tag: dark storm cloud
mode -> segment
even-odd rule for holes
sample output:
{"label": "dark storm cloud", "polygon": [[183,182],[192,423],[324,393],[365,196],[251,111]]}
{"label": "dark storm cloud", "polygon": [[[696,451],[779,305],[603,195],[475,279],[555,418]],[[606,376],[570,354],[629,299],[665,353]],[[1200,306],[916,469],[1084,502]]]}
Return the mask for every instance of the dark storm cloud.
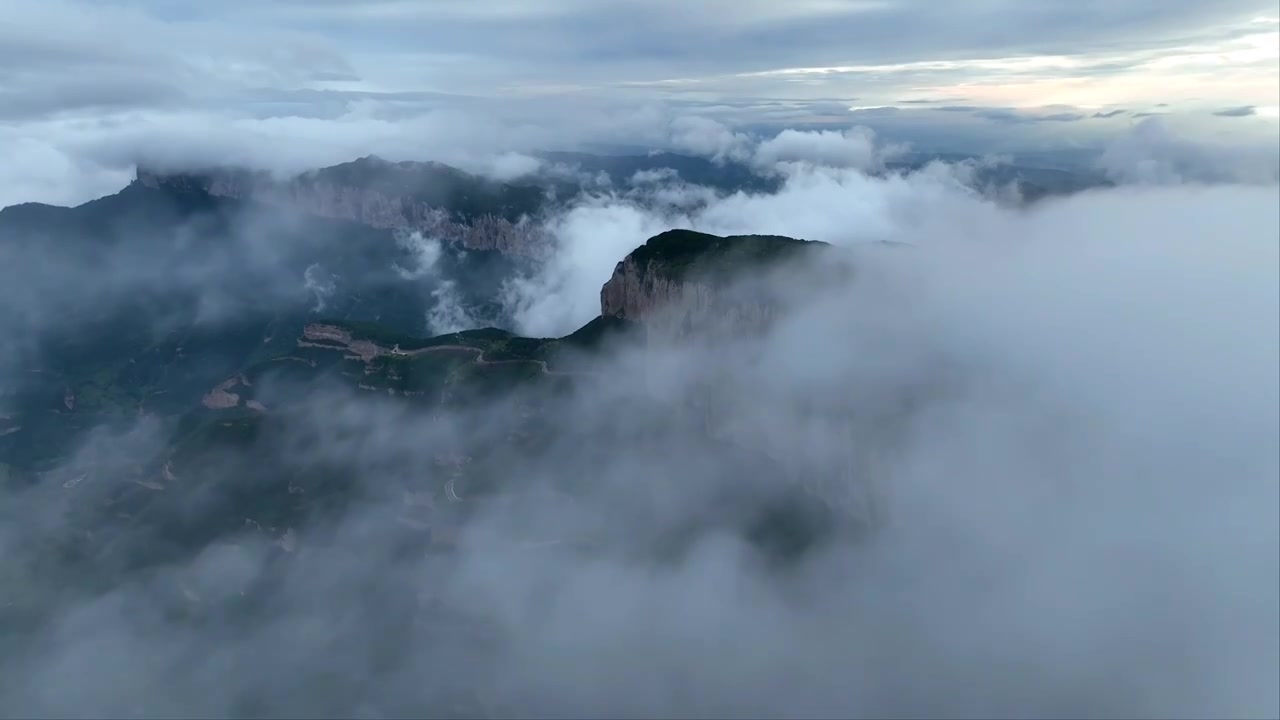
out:
{"label": "dark storm cloud", "polygon": [[11,121],[38,118],[65,112],[107,111],[145,106],[154,108],[181,107],[190,97],[183,88],[160,79],[150,82],[144,79],[126,77],[99,78],[82,82],[73,78],[63,83],[20,90],[0,89],[0,120]]}
{"label": "dark storm cloud", "polygon": [[[598,2],[559,0],[538,5],[377,2],[365,3],[254,3],[238,0],[215,4],[168,0],[137,0],[107,6],[67,0],[36,4],[3,0],[8,29],[0,33],[0,83],[12,90],[35,87],[41,74],[81,67],[89,77],[104,69],[147,67],[199,75],[219,86],[288,89],[305,83],[385,79],[402,91],[411,79],[422,89],[458,89],[479,83],[486,91],[519,84],[607,83],[754,72],[784,68],[1048,54],[1071,56],[1162,47],[1223,34],[1217,26],[1273,9],[1272,3],[1256,0],[1082,3],[1059,0],[1029,4],[1010,0],[946,7],[922,0],[831,3],[803,0],[784,5],[752,1],[691,6],[674,0]],[[1128,69],[1130,62],[1110,59],[1089,69],[1100,74]],[[129,37],[129,43],[111,42],[112,37]],[[56,36],[43,30],[58,27]]]}
{"label": "dark storm cloud", "polygon": [[1041,116],[1034,118],[1036,120],[1050,122],[1074,122],[1085,118],[1086,116],[1080,113],[1055,113],[1049,115]]}
{"label": "dark storm cloud", "polygon": [[[1234,0],[1212,5],[1190,0],[1163,2],[1075,3],[1056,0],[1031,4],[1007,1],[942,6],[923,0],[891,0],[883,2],[798,2],[782,5],[748,2],[690,5],[676,1],[591,3],[561,0],[544,4],[539,11],[456,12],[399,5],[396,12],[379,13],[330,5],[331,28],[340,22],[356,37],[373,36],[396,43],[429,43],[436,51],[475,54],[477,38],[508,53],[544,63],[592,62],[600,69],[623,67],[651,70],[668,65],[672,77],[701,73],[746,72],[782,67],[905,62],[927,57],[1004,56],[1019,54],[1067,54],[1130,47],[1135,43],[1160,45],[1160,37],[1192,37],[1225,18],[1242,18],[1272,9],[1272,4],[1255,0]],[[278,8],[261,12],[278,18],[293,17]]]}
{"label": "dark storm cloud", "polygon": [[976,110],[972,113],[977,117],[984,119],[1002,123],[1023,123],[1032,122],[1033,119],[1015,110],[1003,108],[986,108]]}
{"label": "dark storm cloud", "polygon": [[1220,117],[1246,117],[1256,115],[1256,110],[1255,106],[1249,105],[1224,109],[1214,112],[1213,115]]}
{"label": "dark storm cloud", "polygon": [[202,21],[163,12],[164,6],[141,3],[102,4],[63,0],[35,4],[0,0],[0,83],[0,91],[20,101],[0,105],[0,117],[106,108],[153,109],[167,107],[182,99],[187,107],[215,97],[222,104],[238,102],[245,91],[266,88],[284,89],[313,82],[358,78],[335,44],[285,28],[265,28],[252,23]]}
{"label": "dark storm cloud", "polygon": [[977,118],[999,123],[1016,124],[1039,122],[1075,122],[1089,117],[1102,119],[1115,117],[1125,112],[1123,109],[1106,112],[1099,112],[1089,115],[1073,109],[1047,113],[1043,112],[1037,113],[1011,108],[984,107],[971,105],[950,105],[929,108],[934,111],[950,113],[965,113]]}

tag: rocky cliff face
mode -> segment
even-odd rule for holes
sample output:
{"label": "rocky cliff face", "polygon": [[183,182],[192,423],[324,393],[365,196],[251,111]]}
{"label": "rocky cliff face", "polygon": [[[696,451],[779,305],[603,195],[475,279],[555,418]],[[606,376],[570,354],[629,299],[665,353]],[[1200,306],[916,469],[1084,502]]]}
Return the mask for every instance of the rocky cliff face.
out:
{"label": "rocky cliff face", "polygon": [[[733,334],[762,330],[776,318],[782,301],[766,287],[751,281],[751,273],[737,271],[745,259],[733,245],[739,241],[755,246],[751,249],[757,253],[762,244],[775,242],[792,247],[828,247],[821,243],[805,243],[788,238],[753,236],[723,238],[684,231],[673,231],[656,237],[618,263],[611,277],[601,289],[601,315],[639,323],[645,327],[650,339],[680,340],[695,335],[712,341]],[[690,265],[699,265],[702,272],[689,272]],[[746,260],[756,262],[757,256]]]}
{"label": "rocky cliff face", "polygon": [[659,307],[673,304],[676,300],[687,295],[698,295],[701,287],[694,284],[674,280],[665,276],[650,262],[642,265],[631,254],[616,265],[611,278],[601,288],[601,315],[638,322],[648,318]]}
{"label": "rocky cliff face", "polygon": [[[300,175],[288,180],[278,180],[266,173],[224,169],[201,173],[162,173],[139,168],[136,182],[153,188],[171,187],[228,198],[256,201],[322,217],[352,221],[380,229],[414,230],[469,249],[494,250],[514,256],[538,257],[548,246],[546,235],[539,224],[519,215],[514,220],[499,213],[514,214],[500,190],[493,190],[492,212],[483,211],[485,199],[474,197],[484,181],[451,168],[429,164],[392,164],[372,158],[347,165],[359,167],[360,173],[329,168]],[[528,206],[531,188],[522,188],[518,200]],[[451,198],[471,211],[465,214],[449,207]],[[424,173],[432,173],[430,192],[423,192]],[[414,166],[412,174],[404,165]],[[382,166],[393,170],[380,172]]]}
{"label": "rocky cliff face", "polygon": [[650,340],[680,340],[695,335],[710,340],[723,335],[766,327],[776,314],[777,306],[765,300],[741,297],[713,284],[695,279],[673,277],[656,261],[641,262],[629,256],[616,266],[613,275],[601,289],[601,311],[604,316],[618,318],[638,323],[645,327]]}

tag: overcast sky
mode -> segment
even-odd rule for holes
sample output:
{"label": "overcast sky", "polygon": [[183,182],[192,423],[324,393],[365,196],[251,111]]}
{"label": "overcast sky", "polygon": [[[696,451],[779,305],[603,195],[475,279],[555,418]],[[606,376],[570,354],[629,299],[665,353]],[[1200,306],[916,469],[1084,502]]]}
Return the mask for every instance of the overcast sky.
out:
{"label": "overcast sky", "polygon": [[661,144],[673,119],[693,114],[740,126],[862,125],[934,149],[996,151],[1095,144],[1149,114],[1164,114],[1197,134],[1226,137],[1273,138],[1280,106],[1280,13],[1275,0],[758,0],[565,0],[0,0],[0,148],[13,162],[0,181],[25,183],[33,200],[67,186],[66,173],[122,172],[142,153],[174,153],[205,142],[219,154],[262,155],[261,147],[235,143],[250,136],[327,148],[317,156],[292,146],[271,159],[300,164],[356,155],[391,145],[412,156],[551,146],[597,141]]}

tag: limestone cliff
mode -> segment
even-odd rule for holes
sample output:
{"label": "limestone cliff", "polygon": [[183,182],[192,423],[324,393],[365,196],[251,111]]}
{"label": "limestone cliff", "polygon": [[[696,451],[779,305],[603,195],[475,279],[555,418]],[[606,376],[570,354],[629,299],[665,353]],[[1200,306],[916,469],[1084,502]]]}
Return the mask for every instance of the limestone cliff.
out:
{"label": "limestone cliff", "polygon": [[763,328],[777,315],[780,299],[761,283],[753,282],[749,270],[789,258],[795,253],[829,246],[819,243],[774,236],[717,236],[675,229],[654,237],[619,263],[601,291],[601,315],[644,324],[650,338],[680,339],[694,334],[711,340],[723,334]]}
{"label": "limestone cliff", "polygon": [[469,249],[496,250],[510,255],[537,256],[548,246],[540,225],[527,219],[542,207],[542,190],[533,186],[517,186],[489,181],[438,163],[392,163],[370,156],[353,162],[305,173],[283,180],[266,173],[225,168],[199,173],[162,173],[139,167],[136,180],[142,185],[205,192],[213,196],[256,201],[322,217],[353,221],[376,228],[415,230]]}

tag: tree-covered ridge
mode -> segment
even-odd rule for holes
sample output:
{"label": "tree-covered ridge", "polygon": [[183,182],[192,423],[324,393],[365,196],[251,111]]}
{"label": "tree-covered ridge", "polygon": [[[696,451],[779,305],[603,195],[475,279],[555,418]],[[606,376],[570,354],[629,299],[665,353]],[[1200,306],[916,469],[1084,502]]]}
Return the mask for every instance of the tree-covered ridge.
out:
{"label": "tree-covered ridge", "polygon": [[497,182],[439,162],[391,162],[376,156],[368,156],[353,161],[301,174],[293,182],[302,187],[323,183],[360,188],[365,191],[406,198],[443,209],[462,219],[472,219],[492,214],[513,221],[524,215],[537,214],[545,204],[545,191],[536,185]]}
{"label": "tree-covered ridge", "polygon": [[802,240],[778,235],[746,235],[722,236],[682,229],[673,229],[654,236],[630,254],[630,260],[643,270],[658,272],[674,280],[705,274],[731,274],[746,271],[797,257],[800,253],[830,246],[823,242]]}

